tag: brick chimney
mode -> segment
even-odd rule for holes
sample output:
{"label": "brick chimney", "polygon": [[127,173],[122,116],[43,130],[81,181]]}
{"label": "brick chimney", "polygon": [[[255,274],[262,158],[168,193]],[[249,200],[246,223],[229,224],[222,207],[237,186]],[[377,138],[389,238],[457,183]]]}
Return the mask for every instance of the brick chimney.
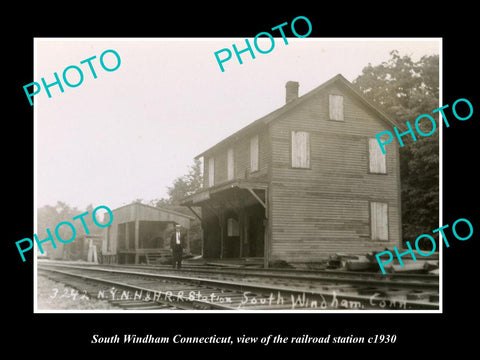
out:
{"label": "brick chimney", "polygon": [[285,86],[286,88],[286,103],[287,103],[298,98],[298,95],[299,83],[294,81],[288,81]]}

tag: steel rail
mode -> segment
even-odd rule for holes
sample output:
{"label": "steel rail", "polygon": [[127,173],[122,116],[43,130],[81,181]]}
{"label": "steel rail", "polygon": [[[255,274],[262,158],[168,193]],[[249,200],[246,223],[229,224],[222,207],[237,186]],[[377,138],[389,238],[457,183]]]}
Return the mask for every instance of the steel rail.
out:
{"label": "steel rail", "polygon": [[[185,270],[201,272],[216,273],[224,273],[229,272],[233,273],[256,274],[283,274],[327,275],[364,277],[384,279],[407,279],[423,281],[438,281],[438,275],[403,273],[391,273],[383,274],[379,272],[353,271],[330,269],[310,269],[288,268],[274,268],[244,267],[227,267],[208,265],[196,265],[184,263],[181,270]],[[156,269],[167,270],[172,269],[171,265],[163,265],[165,264],[153,265],[115,264],[88,264],[86,263],[81,266],[90,266],[94,267],[99,266],[125,268],[150,269]],[[48,263],[55,263],[64,265],[64,262],[58,262],[48,261]],[[47,263],[42,261],[37,264]]]}
{"label": "steel rail", "polygon": [[[265,272],[243,271],[244,269],[236,271],[229,270],[225,271],[216,271],[188,269],[175,270],[171,268],[150,268],[130,266],[112,266],[98,265],[94,267],[107,269],[111,268],[118,269],[135,269],[145,271],[151,270],[154,271],[166,270],[170,272],[180,273],[186,276],[188,272],[197,273],[225,275],[238,276],[248,276],[261,277],[271,279],[282,279],[308,281],[321,282],[350,284],[354,285],[402,288],[438,289],[439,285],[437,276],[431,276],[427,278],[413,277],[407,282],[404,278],[393,280],[389,277],[381,278],[370,278],[366,275],[360,276],[355,273],[349,272],[344,272],[340,274],[331,271],[326,277],[324,274],[318,275],[315,273],[304,274],[290,273],[271,273]],[[61,264],[58,266],[77,266],[75,265]]]}

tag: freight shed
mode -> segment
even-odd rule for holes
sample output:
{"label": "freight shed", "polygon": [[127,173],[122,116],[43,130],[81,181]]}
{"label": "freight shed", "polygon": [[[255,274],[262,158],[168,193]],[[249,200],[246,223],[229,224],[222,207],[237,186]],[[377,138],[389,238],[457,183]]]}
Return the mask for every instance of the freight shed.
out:
{"label": "freight shed", "polygon": [[175,223],[181,225],[182,229],[182,240],[184,248],[188,253],[190,244],[189,231],[191,222],[194,218],[191,216],[167,209],[154,207],[139,203],[134,203],[113,210],[113,221],[111,225],[106,228],[104,240],[102,246],[102,261],[105,263],[118,263],[122,264],[133,263],[138,264],[142,262],[150,263],[162,256],[171,255],[170,245],[169,236],[173,231]]}
{"label": "freight shed", "polygon": [[263,257],[265,267],[272,261],[306,262],[322,260],[337,252],[364,253],[401,245],[401,199],[398,143],[387,144],[386,155],[383,155],[374,135],[385,130],[393,131],[393,126],[401,127],[363,97],[355,87],[341,75],[337,75],[299,98],[299,83],[287,81],[285,105],[248,125],[197,156],[204,159],[204,184],[200,191],[184,199],[182,205],[202,208],[203,255],[210,258]]}

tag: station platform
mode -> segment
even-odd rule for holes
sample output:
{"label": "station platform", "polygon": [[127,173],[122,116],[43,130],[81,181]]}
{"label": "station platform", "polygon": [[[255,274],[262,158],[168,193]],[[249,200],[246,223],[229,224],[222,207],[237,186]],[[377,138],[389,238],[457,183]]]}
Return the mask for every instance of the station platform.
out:
{"label": "station platform", "polygon": [[264,263],[264,258],[262,257],[235,258],[229,259],[211,259],[199,257],[193,257],[195,258],[184,259],[183,264],[191,266],[197,265],[202,266],[222,267],[239,268],[244,267],[255,268],[255,267],[259,268],[263,267]]}

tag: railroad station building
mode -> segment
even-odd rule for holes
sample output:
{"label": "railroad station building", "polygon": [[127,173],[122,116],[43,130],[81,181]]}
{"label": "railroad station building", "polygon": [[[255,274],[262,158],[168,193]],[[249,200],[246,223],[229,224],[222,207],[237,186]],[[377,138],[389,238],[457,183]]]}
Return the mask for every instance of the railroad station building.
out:
{"label": "railroad station building", "polygon": [[106,228],[105,236],[102,245],[102,263],[115,263],[124,264],[133,263],[138,264],[142,262],[147,264],[154,263],[160,257],[171,255],[170,242],[168,236],[173,231],[175,223],[181,225],[183,246],[189,252],[190,238],[189,230],[194,217],[177,212],[169,209],[154,207],[139,203],[133,203],[112,210],[113,216],[112,224]]}
{"label": "railroad station building", "polygon": [[[283,106],[260,118],[196,156],[204,161],[204,184],[200,191],[184,199],[182,205],[189,207],[202,222],[203,236],[203,257],[220,259],[239,258],[261,258],[266,268],[271,261],[282,260],[293,262],[318,261],[338,252],[365,254],[369,252],[401,245],[401,194],[398,144],[391,142],[383,155],[375,137],[377,133],[387,130],[393,132],[393,126],[401,128],[382,111],[364,98],[354,86],[340,74],[300,97],[299,84],[290,80],[286,85],[286,102]],[[194,209],[201,208],[201,214]]]}

